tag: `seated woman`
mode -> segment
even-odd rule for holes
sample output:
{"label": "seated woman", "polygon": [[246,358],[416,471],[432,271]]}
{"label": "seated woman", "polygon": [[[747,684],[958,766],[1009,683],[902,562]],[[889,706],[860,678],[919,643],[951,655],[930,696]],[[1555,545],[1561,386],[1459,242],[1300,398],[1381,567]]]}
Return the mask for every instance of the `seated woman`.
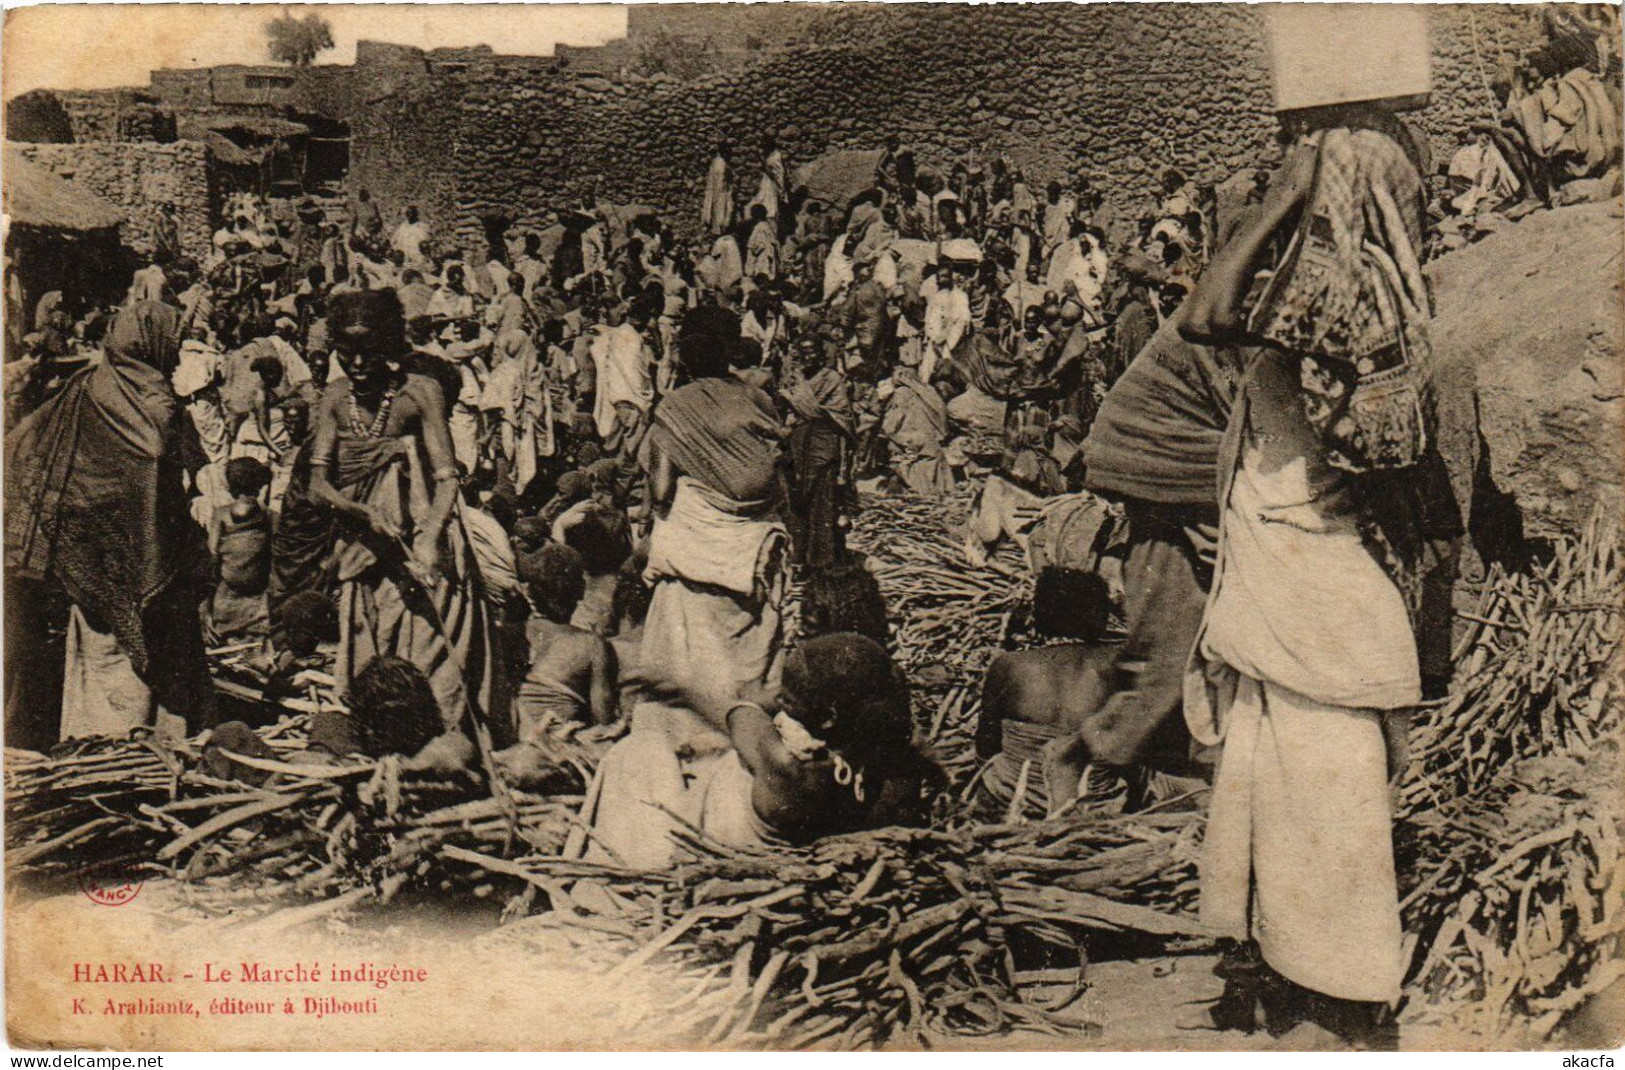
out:
{"label": "seated woman", "polygon": [[945,381],[931,386],[920,380],[916,369],[905,366],[899,368],[893,378],[894,389],[884,411],[881,429],[891,447],[893,467],[892,484],[900,490],[927,497],[940,497],[951,493],[956,483],[953,467],[947,455],[950,430],[945,395],[952,387]]}
{"label": "seated woman", "polygon": [[615,653],[606,641],[595,633],[570,623],[583,594],[585,584],[580,554],[568,547],[550,542],[520,561],[519,570],[535,612],[525,626],[530,652],[528,669],[515,694],[514,709],[520,746],[573,724],[612,725],[618,714]]}
{"label": "seated woman", "polygon": [[[977,756],[987,762],[976,778],[972,809],[980,816],[994,820],[1024,816],[1043,818],[1048,812],[1051,793],[1046,782],[1042,746],[1051,739],[1078,732],[1085,716],[1099,707],[1110,690],[1113,644],[1104,641],[1111,601],[1105,583],[1097,574],[1052,566],[1040,572],[1034,592],[1033,625],[1040,635],[1060,641],[1045,647],[1004,653],[994,660],[984,679],[982,707],[976,733]],[[1009,812],[1021,780],[1026,781],[1016,813]]]}
{"label": "seated woman", "polygon": [[699,756],[674,750],[663,732],[636,727],[607,753],[589,788],[581,817],[592,833],[573,832],[565,855],[644,868],[660,868],[672,864],[677,849],[670,835],[681,819],[734,849],[808,843],[822,837],[890,825],[922,823],[928,815],[931,795],[945,783],[940,769],[913,743],[908,686],[881,646],[864,636],[835,633],[805,641],[786,660],[780,693],[755,702],[699,692],[662,674],[644,685],[652,699],[692,709],[708,720],[725,725],[733,749]]}

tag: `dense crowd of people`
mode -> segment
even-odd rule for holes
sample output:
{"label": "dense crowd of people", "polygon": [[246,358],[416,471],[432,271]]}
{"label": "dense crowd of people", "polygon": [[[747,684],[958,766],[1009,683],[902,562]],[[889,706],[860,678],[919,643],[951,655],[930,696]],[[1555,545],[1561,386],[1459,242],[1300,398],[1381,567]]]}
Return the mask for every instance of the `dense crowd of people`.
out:
{"label": "dense crowd of people", "polygon": [[[345,205],[235,200],[202,262],[162,241],[117,309],[79,310],[59,292],[40,300],[24,358],[7,363],[7,623],[14,656],[55,670],[8,676],[7,723],[12,742],[220,727],[205,651],[252,650],[275,694],[327,664],[350,710],[314,718],[312,757],[402,752],[420,766],[466,766],[486,754],[516,785],[545,773],[557,737],[608,743],[570,852],[642,867],[668,863],[681,822],[734,846],[806,842],[832,832],[922,820],[942,775],[917,743],[878,588],[845,538],[859,492],[938,497],[975,489],[965,551],[975,560],[1008,535],[1024,544],[1037,572],[1033,631],[1059,644],[1002,655],[987,673],[975,804],[993,817],[1063,811],[1078,799],[1137,809],[1212,783],[1203,913],[1239,947],[1219,1019],[1243,1021],[1259,960],[1342,1015],[1397,994],[1400,937],[1387,823],[1388,778],[1402,763],[1403,713],[1448,682],[1437,608],[1463,524],[1437,457],[1428,369],[1428,158],[1398,113],[1361,104],[1283,118],[1282,164],[1203,188],[1172,167],[1140,218],[1123,218],[1086,176],[1037,184],[1002,156],[931,166],[895,137],[841,190],[799,184],[774,138],[762,144],[760,173],[740,175],[731,144],[718,144],[688,218],[582,204],[544,228],[514,227],[498,249],[465,249],[408,205],[393,228],[364,188]],[[1447,169],[1456,211],[1478,210],[1486,196],[1551,196],[1529,160],[1576,161],[1555,147],[1498,170],[1488,153],[1512,152],[1505,129]]]}
{"label": "dense crowd of people", "polygon": [[[1163,205],[1130,235],[1120,293],[1111,291],[1104,201],[1085,181],[1050,184],[1040,197],[1005,159],[926,167],[894,139],[847,191],[824,199],[790,186],[783,154],[770,139],[748,201],[736,191],[729,146],[719,145],[703,190],[698,242],[685,242],[657,215],[583,205],[544,229],[514,228],[500,255],[465,254],[408,206],[392,229],[365,188],[345,205],[234,198],[201,263],[162,242],[117,307],[74,317],[61,293],[42,300],[28,356],[9,365],[11,564],[25,591],[16,614],[66,613],[66,638],[51,652],[58,629],[31,629],[36,647],[64,659],[60,703],[38,704],[40,688],[17,690],[9,707],[20,725],[60,707],[60,722],[33,726],[41,739],[215,723],[203,651],[253,649],[276,688],[291,688],[326,642],[339,692],[348,694],[371,667],[397,659],[425,678],[448,734],[481,725],[516,780],[546,764],[544,740],[561,733],[608,739],[625,732],[632,707],[690,757],[736,750],[725,717],[693,715],[733,697],[772,693],[815,629],[849,636],[832,663],[863,677],[888,637],[873,583],[844,541],[860,483],[877,493],[948,494],[971,473],[997,470],[1032,494],[1078,488],[1051,455],[1053,442],[1079,443],[1118,363],[1174,312],[1203,260],[1213,224],[1198,207],[1195,187],[1170,170]],[[786,634],[791,583],[805,591],[800,637]],[[891,676],[885,708],[907,710],[906,688]],[[1003,443],[977,454],[965,444],[977,428]],[[660,702],[660,688],[676,686],[692,701]]]}

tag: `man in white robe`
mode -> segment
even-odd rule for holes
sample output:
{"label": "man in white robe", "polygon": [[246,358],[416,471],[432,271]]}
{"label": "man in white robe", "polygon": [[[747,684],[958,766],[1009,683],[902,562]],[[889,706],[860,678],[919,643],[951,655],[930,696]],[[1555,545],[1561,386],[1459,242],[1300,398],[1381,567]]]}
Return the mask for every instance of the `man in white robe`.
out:
{"label": "man in white robe", "polygon": [[733,226],[735,212],[733,180],[730,162],[731,150],[729,145],[725,142],[720,144],[710,164],[705,181],[702,205],[702,224],[709,235],[720,235]]}

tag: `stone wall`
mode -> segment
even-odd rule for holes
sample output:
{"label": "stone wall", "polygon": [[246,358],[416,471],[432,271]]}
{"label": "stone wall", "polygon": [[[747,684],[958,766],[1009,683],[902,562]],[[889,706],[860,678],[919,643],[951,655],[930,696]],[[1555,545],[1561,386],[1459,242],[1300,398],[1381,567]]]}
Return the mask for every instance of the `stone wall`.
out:
{"label": "stone wall", "polygon": [[[926,162],[944,162],[967,152],[1005,152],[1038,183],[1079,171],[1091,173],[1119,208],[1135,212],[1168,165],[1209,183],[1270,156],[1274,128],[1263,30],[1255,13],[1244,5],[854,5],[825,10],[807,21],[798,44],[767,51],[745,68],[685,81],[672,78],[618,79],[475,64],[464,70],[433,70],[422,54],[396,48],[357,55],[352,175],[373,192],[393,220],[407,203],[419,203],[437,229],[477,241],[484,216],[536,221],[586,195],[656,204],[684,231],[696,223],[699,185],[712,148],[721,136],[734,140],[741,185],[752,184],[763,133],[777,130],[791,166],[834,149],[878,146],[887,132],[898,132]],[[1498,61],[1536,40],[1538,10],[1505,5],[1430,7],[1435,63],[1433,104],[1417,117],[1442,155],[1466,134],[1468,123],[1494,114],[1488,86]],[[657,17],[649,26],[703,33],[705,18],[749,22],[757,5],[738,6],[733,14],[692,8]],[[634,26],[652,18],[634,8]]]}
{"label": "stone wall", "polygon": [[207,108],[213,104],[212,85],[212,71],[208,68],[171,68],[151,71],[149,79],[151,90],[159,99],[179,111],[185,111],[196,108]]}
{"label": "stone wall", "polygon": [[60,94],[71,119],[75,141],[173,141],[176,137],[176,122],[174,114],[150,96],[137,90],[112,89],[108,90],[66,91]]}
{"label": "stone wall", "polygon": [[34,142],[97,141],[172,141],[176,139],[176,121],[174,113],[150,95],[138,89],[118,88],[98,90],[37,90],[19,96],[7,104],[7,136],[9,140]]}
{"label": "stone wall", "polygon": [[[445,227],[457,214],[449,193],[453,172],[448,152],[463,110],[461,76],[444,74],[432,80],[424,53],[411,48],[362,42],[358,47],[355,111],[350,121],[352,131],[350,181],[355,187],[368,189],[386,214],[386,223],[393,225],[407,204],[419,204],[435,227]],[[494,158],[495,148],[480,155]],[[523,89],[515,86],[516,97]]]}
{"label": "stone wall", "polygon": [[[306,68],[229,66],[212,68],[154,70],[150,76],[150,94],[185,120],[204,120],[230,115],[251,115],[281,117],[292,115],[313,115],[346,122],[354,105],[352,94],[354,66],[318,65]],[[250,78],[278,78],[277,86],[249,85]]]}
{"label": "stone wall", "polygon": [[98,142],[69,144],[40,144],[20,146],[26,156],[42,166],[98,194],[123,210],[126,218],[119,231],[125,244],[140,252],[151,251],[156,202],[169,201],[175,204],[183,250],[200,261],[207,254],[211,240],[214,199],[205,145],[199,142],[178,141],[169,143]]}

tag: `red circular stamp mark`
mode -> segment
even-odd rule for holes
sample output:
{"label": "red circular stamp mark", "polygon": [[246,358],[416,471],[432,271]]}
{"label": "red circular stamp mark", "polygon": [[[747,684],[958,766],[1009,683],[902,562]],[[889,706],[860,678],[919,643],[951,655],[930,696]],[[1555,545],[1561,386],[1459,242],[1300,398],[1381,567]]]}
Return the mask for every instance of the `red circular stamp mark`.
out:
{"label": "red circular stamp mark", "polygon": [[85,871],[78,874],[78,884],[83,894],[93,902],[100,905],[117,907],[127,905],[138,896],[145,882],[126,873],[114,872],[95,872]]}

